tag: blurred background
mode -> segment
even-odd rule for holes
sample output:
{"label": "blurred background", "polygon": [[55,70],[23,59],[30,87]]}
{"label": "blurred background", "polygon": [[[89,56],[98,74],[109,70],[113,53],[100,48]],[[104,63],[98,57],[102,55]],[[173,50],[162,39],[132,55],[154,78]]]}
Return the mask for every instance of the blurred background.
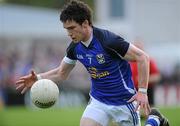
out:
{"label": "blurred background", "polygon": [[[0,126],[14,126],[27,125],[26,121],[21,123],[20,118],[26,114],[28,118],[41,119],[46,120],[46,122],[36,122],[40,125],[48,125],[55,124],[64,126],[79,125],[79,120],[85,106],[88,102],[90,85],[89,76],[83,66],[78,63],[70,75],[69,79],[59,86],[61,94],[59,100],[59,101],[55,107],[58,108],[58,112],[50,109],[45,115],[42,111],[35,114],[39,117],[35,118],[32,110],[37,109],[32,105],[28,91],[24,96],[15,90],[15,82],[19,77],[28,74],[32,68],[38,73],[47,71],[58,66],[65,54],[66,49],[70,41],[59,19],[60,12],[63,5],[68,0],[0,0]],[[180,121],[176,118],[178,113],[180,113],[180,12],[180,0],[82,0],[85,2],[93,9],[93,21],[95,26],[110,30],[123,37],[129,42],[133,43],[139,41],[143,47],[143,48],[152,58],[156,67],[159,78],[153,85],[153,91],[154,101],[153,106],[158,106],[167,115],[174,126],[180,125]],[[70,119],[74,118],[74,124],[70,124],[68,120],[61,124],[62,120],[58,120],[65,112]],[[50,113],[55,117],[49,122],[47,120]],[[28,125],[35,125],[32,122]]]}

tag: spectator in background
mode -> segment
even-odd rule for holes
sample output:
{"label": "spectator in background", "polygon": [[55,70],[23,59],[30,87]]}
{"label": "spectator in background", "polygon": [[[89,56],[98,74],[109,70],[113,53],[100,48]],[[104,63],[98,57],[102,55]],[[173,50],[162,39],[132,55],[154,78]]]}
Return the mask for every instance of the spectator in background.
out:
{"label": "spectator in background", "polygon": [[[159,70],[154,60],[155,59],[150,58],[150,74],[149,78],[148,91],[148,96],[149,104],[152,106],[154,106],[154,89],[157,83],[160,81],[161,77]],[[137,66],[138,67],[136,62],[130,62],[132,72],[132,76],[136,89],[138,89],[138,70]],[[143,44],[141,40],[137,39],[134,44],[134,45],[142,50],[144,50]]]}
{"label": "spectator in background", "polygon": [[4,78],[4,74],[5,72],[3,68],[5,67],[3,67],[4,65],[4,58],[5,58],[3,53],[0,52],[1,57],[0,58],[0,109],[1,111],[4,107],[5,104],[4,95],[3,85],[4,87],[3,83],[4,85],[4,80],[5,80]]}
{"label": "spectator in background", "polygon": [[179,85],[180,81],[180,62],[177,62],[175,65],[173,75],[172,76],[174,83],[178,83]]}
{"label": "spectator in background", "polygon": [[4,107],[4,102],[3,93],[0,87],[0,109],[1,111]]}

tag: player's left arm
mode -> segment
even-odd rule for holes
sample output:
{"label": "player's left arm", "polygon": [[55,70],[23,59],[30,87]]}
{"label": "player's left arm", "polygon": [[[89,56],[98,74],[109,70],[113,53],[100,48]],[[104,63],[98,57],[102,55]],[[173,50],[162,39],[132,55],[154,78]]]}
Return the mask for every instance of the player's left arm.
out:
{"label": "player's left arm", "polygon": [[139,87],[145,89],[146,91],[148,87],[149,73],[149,56],[143,51],[131,44],[127,42],[121,37],[111,32],[107,32],[107,30],[104,36],[104,42],[102,43],[107,51],[112,53],[109,55],[114,56],[114,55],[116,56],[118,55],[119,57],[129,61],[136,61],[138,66],[138,77]]}
{"label": "player's left arm", "polygon": [[124,59],[128,60],[129,61],[133,61],[137,62],[138,70],[138,82],[139,88],[143,88],[146,89],[148,88],[149,72],[149,62],[150,60],[148,55],[143,51],[136,47],[132,44],[130,44],[128,49],[124,57]]}
{"label": "player's left arm", "polygon": [[144,109],[144,113],[147,115],[149,114],[150,110],[150,108],[147,95],[148,84],[149,76],[149,62],[150,60],[148,55],[143,51],[131,44],[129,44],[129,47],[125,55],[124,54],[124,59],[128,60],[129,61],[133,61],[137,62],[138,70],[138,92],[128,101],[130,102],[135,101],[133,100],[137,101],[137,106],[135,110],[137,110],[139,106]]}
{"label": "player's left arm", "polygon": [[110,55],[115,55],[115,54],[119,56],[119,57],[129,61],[136,61],[138,66],[138,77],[139,87],[147,89],[148,88],[149,72],[149,56],[143,51],[136,47],[132,44],[127,42],[121,37],[115,34],[110,32],[106,32],[106,35],[104,35],[104,43],[103,43],[106,48],[106,49],[108,52],[112,52],[114,53]]}

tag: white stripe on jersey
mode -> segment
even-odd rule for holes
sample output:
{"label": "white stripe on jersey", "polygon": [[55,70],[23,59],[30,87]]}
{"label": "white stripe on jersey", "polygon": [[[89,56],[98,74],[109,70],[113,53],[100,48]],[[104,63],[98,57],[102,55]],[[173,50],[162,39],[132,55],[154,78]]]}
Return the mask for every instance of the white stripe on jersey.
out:
{"label": "white stripe on jersey", "polygon": [[119,68],[119,72],[121,76],[123,84],[126,90],[127,88],[128,92],[131,92],[129,93],[134,94],[135,92],[136,91],[132,89],[128,87],[127,86],[127,85],[122,74],[121,70],[120,69],[120,65]]}

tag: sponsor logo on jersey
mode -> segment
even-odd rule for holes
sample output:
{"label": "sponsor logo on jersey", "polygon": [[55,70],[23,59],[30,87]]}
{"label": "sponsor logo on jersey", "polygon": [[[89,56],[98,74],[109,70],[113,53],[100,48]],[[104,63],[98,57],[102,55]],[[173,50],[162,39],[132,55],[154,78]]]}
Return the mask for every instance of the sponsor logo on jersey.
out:
{"label": "sponsor logo on jersey", "polygon": [[97,69],[93,67],[89,67],[88,70],[91,75],[91,77],[95,79],[104,77],[109,75],[110,73],[108,71],[98,72],[98,70]]}
{"label": "sponsor logo on jersey", "polygon": [[97,53],[96,58],[99,64],[101,64],[105,63],[105,59],[103,54],[98,54]]}

